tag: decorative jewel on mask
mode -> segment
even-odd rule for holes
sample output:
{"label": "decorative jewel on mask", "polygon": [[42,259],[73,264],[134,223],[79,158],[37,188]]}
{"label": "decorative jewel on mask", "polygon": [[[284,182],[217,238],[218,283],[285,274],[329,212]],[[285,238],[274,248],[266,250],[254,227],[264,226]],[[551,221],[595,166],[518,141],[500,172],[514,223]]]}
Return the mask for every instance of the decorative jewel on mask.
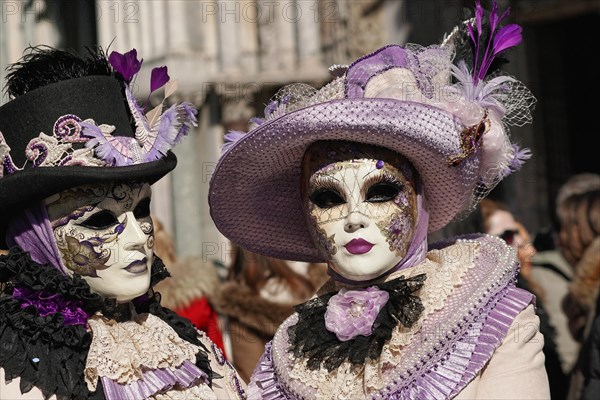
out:
{"label": "decorative jewel on mask", "polygon": [[385,164],[383,160],[378,160],[376,164],[376,168],[378,169],[382,169],[383,168]]}
{"label": "decorative jewel on mask", "polygon": [[449,157],[447,161],[448,165],[453,166],[457,166],[465,159],[473,154],[476,154],[482,145],[482,139],[484,134],[489,131],[491,124],[490,120],[488,117],[488,112],[486,109],[481,120],[478,124],[465,128],[460,135],[460,146],[463,153]]}
{"label": "decorative jewel on mask", "polygon": [[[409,330],[419,318],[424,310],[421,299],[413,293],[421,289],[426,279],[425,273],[409,278],[401,277],[366,289],[346,290],[326,294],[308,301],[296,307],[299,321],[288,329],[290,345],[289,351],[296,357],[306,359],[307,367],[311,370],[319,369],[322,365],[329,371],[337,369],[345,360],[355,365],[364,365],[366,359],[377,359],[380,355],[384,345],[392,337],[392,332],[399,323]],[[342,337],[338,338],[336,330],[340,331]],[[353,312],[359,316],[352,316]]]}

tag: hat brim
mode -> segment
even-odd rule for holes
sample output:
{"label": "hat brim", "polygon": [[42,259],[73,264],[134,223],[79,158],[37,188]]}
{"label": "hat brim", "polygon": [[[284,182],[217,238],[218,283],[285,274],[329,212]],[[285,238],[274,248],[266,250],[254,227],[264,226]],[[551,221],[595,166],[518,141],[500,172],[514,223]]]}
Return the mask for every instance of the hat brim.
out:
{"label": "hat brim", "polygon": [[0,181],[0,248],[6,248],[5,237],[7,226],[12,216],[30,206],[34,203],[61,191],[84,185],[133,181],[144,182],[152,184],[174,169],[177,163],[177,158],[170,150],[165,157],[156,161],[129,166],[117,167],[96,167],[80,166],[42,167],[25,169],[10,175],[5,175]]}
{"label": "hat brim", "polygon": [[457,117],[440,109],[419,103],[387,99],[363,98],[337,100],[319,104],[295,111],[263,124],[247,134],[221,158],[212,176],[209,203],[211,215],[219,231],[233,242],[250,251],[281,259],[312,262],[324,261],[314,245],[309,232],[301,200],[301,162],[306,149],[314,142],[324,140],[342,140],[381,146],[400,153],[410,160],[419,173],[423,183],[430,216],[428,232],[434,232],[446,225],[467,204],[476,181],[479,163],[477,157],[469,157],[456,166],[448,166],[447,158],[461,153],[459,137],[464,126]]}

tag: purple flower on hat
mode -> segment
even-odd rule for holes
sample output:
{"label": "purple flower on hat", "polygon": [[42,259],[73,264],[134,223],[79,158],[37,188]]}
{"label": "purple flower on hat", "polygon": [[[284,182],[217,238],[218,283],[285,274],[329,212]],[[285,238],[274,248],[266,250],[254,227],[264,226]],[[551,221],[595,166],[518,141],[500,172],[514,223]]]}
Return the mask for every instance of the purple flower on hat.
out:
{"label": "purple flower on hat", "polygon": [[163,67],[158,67],[154,68],[151,72],[151,76],[150,91],[153,92],[163,86],[170,80],[170,76],[168,74],[168,70],[166,66],[161,66]]}
{"label": "purple flower on hat", "polygon": [[389,298],[389,294],[375,286],[370,287],[362,290],[351,290],[341,289],[339,293],[330,298],[325,315],[325,324],[327,330],[336,334],[337,338],[341,341],[348,341],[360,335],[366,336],[370,336],[373,331],[375,321],[380,311],[387,302]]}
{"label": "purple flower on hat", "polygon": [[137,60],[137,51],[135,48],[124,54],[119,53],[115,51],[111,52],[108,59],[113,69],[117,72],[122,76],[126,83],[130,83],[134,76],[140,71],[143,60]]}

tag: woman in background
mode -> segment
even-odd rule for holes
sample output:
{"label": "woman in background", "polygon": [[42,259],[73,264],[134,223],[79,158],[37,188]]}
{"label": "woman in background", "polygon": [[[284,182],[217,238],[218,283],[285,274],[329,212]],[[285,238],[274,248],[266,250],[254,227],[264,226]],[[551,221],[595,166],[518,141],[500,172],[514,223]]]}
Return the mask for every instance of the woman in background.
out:
{"label": "woman in background", "polygon": [[203,262],[200,257],[189,257],[178,259],[172,237],[164,228],[162,223],[153,217],[155,229],[155,251],[162,259],[172,277],[161,282],[154,289],[161,294],[161,303],[174,311],[179,315],[188,319],[200,330],[204,332],[220,350],[224,352],[223,339],[218,323],[218,316],[209,300],[217,289],[220,282],[216,269],[212,262]]}
{"label": "woman in background", "polygon": [[554,293],[545,293],[543,286],[534,278],[532,258],[537,254],[529,233],[522,223],[516,220],[514,216],[503,203],[489,199],[483,199],[480,204],[480,209],[484,232],[501,238],[515,249],[520,266],[519,274],[517,278],[517,287],[531,291],[536,297],[536,313],[540,319],[540,331],[544,336],[544,344],[545,366],[549,377],[551,398],[556,399],[562,399],[566,396],[568,384],[567,372],[563,371],[557,342],[563,339],[557,333],[568,334],[567,329],[557,329],[556,324],[562,320],[556,318],[556,314],[563,312],[557,305],[553,310],[553,314],[549,313],[546,306],[547,302],[559,304],[561,300],[553,298]]}
{"label": "woman in background", "polygon": [[291,262],[262,256],[245,250],[236,245],[227,281],[223,283],[212,300],[219,314],[227,317],[226,340],[230,340],[232,361],[241,378],[248,382],[253,371],[264,350],[265,344],[270,341],[281,323],[294,312],[294,306],[309,299],[327,279],[325,266],[320,264],[308,264]]}
{"label": "woman in background", "polygon": [[574,276],[569,288],[569,292],[564,300],[563,305],[569,321],[569,326],[574,339],[583,344],[571,378],[568,399],[587,399],[596,398],[600,385],[600,323],[598,308],[600,281],[600,176],[593,174],[582,174],[572,178],[560,189],[557,201],[557,212],[560,224],[559,242],[562,253],[574,269]]}

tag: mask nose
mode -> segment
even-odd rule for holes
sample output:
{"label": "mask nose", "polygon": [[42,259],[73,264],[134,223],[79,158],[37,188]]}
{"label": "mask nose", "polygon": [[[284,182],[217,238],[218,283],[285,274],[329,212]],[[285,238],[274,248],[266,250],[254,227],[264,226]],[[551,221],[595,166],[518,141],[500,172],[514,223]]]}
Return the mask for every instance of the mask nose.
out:
{"label": "mask nose", "polygon": [[345,232],[349,233],[353,233],[360,229],[367,228],[370,224],[369,219],[362,214],[356,211],[352,211],[346,219],[344,227]]}
{"label": "mask nose", "polygon": [[148,237],[141,228],[140,223],[136,219],[132,212],[128,212],[126,215],[127,219],[127,225],[123,234],[122,240],[125,240],[125,244],[123,248],[126,250],[137,250],[145,253],[144,247],[147,243]]}

